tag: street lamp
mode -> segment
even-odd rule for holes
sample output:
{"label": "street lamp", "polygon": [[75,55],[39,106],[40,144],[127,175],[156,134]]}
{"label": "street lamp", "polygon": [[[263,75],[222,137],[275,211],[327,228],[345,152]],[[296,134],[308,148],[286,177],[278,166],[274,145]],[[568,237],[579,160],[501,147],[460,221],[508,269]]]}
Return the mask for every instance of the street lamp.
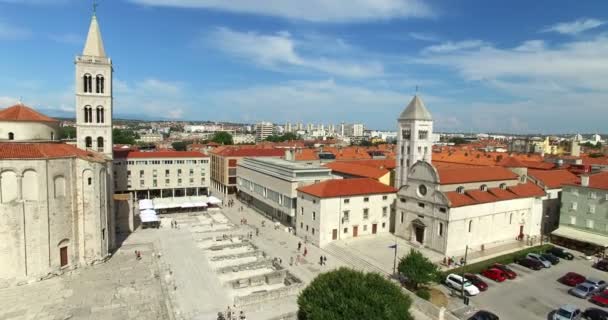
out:
{"label": "street lamp", "polygon": [[468,305],[468,296],[467,298],[464,289],[465,277],[464,279],[465,271],[465,267],[467,262],[468,250],[469,248],[467,244],[465,248],[464,262],[462,266],[461,267],[462,272],[461,273],[462,280],[461,283],[461,292],[463,299],[463,303],[466,305]]}

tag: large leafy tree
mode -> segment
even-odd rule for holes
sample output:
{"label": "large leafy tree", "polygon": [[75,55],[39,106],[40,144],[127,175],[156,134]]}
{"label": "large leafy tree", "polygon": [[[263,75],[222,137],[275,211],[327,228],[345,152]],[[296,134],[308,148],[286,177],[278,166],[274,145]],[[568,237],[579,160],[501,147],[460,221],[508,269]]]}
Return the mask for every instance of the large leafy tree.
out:
{"label": "large leafy tree", "polygon": [[298,140],[298,135],[294,133],[290,132],[288,132],[282,135],[273,135],[269,136],[265,139],[266,141],[275,142],[280,142],[289,141]]}
{"label": "large leafy tree", "polygon": [[118,144],[127,144],[132,145],[136,143],[136,139],[139,139],[139,135],[135,132],[131,130],[125,129],[113,129],[113,143]]}
{"label": "large leafy tree", "polygon": [[214,134],[211,140],[211,141],[224,145],[232,145],[233,143],[233,139],[231,134],[227,132],[223,131],[219,131]]}
{"label": "large leafy tree", "polygon": [[440,272],[438,266],[432,262],[430,260],[417,250],[411,249],[408,255],[401,258],[398,267],[398,271],[406,278],[408,286],[412,289],[418,289],[419,285],[425,285],[439,280]]}
{"label": "large leafy tree", "polygon": [[400,287],[376,273],[364,273],[346,268],[340,269],[321,274],[316,278],[303,290],[298,299],[299,308],[298,315],[298,320],[350,320],[354,319],[379,320],[409,320],[413,319],[409,312],[411,302],[410,298],[403,293]]}

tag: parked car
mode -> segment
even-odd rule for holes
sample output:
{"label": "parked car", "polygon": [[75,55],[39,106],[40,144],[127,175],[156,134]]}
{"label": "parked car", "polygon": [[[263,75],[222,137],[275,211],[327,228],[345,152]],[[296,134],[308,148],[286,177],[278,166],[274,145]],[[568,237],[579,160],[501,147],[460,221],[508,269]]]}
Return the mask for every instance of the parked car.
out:
{"label": "parked car", "polygon": [[505,272],[506,275],[508,279],[514,279],[518,276],[517,275],[512,269],[502,264],[496,263],[492,265],[491,268],[496,268],[504,272]]}
{"label": "parked car", "polygon": [[464,292],[466,295],[473,296],[479,294],[480,290],[469,281],[456,274],[449,274],[446,278],[445,282],[447,286],[460,292],[464,287]]}
{"label": "parked car", "polygon": [[546,252],[546,253],[539,254],[542,256],[542,257],[549,261],[554,265],[558,264],[560,262],[560,258],[551,253]]}
{"label": "parked car", "polygon": [[582,315],[584,319],[593,320],[608,320],[608,312],[597,308],[589,308],[584,311]]}
{"label": "parked car", "polygon": [[594,303],[600,306],[604,307],[608,306],[608,290],[605,290],[591,297],[590,302]]}
{"label": "parked car", "polygon": [[478,311],[472,316],[467,319],[469,320],[499,320],[499,317],[496,315],[488,311],[483,310],[479,310],[481,311]]}
{"label": "parked car", "polygon": [[567,251],[562,248],[557,247],[553,247],[549,249],[546,252],[550,253],[560,258],[568,260],[572,260],[574,257],[574,255]]}
{"label": "parked car", "polygon": [[593,267],[599,270],[606,271],[608,271],[608,260],[606,259],[602,259],[593,265]]}
{"label": "parked car", "polygon": [[505,272],[499,269],[495,268],[490,268],[485,270],[481,273],[484,277],[488,278],[497,282],[503,282],[507,277],[505,276]]}
{"label": "parked car", "polygon": [[538,254],[532,253],[528,253],[526,256],[527,258],[538,261],[543,264],[544,268],[550,268],[552,265],[552,263],[540,255]]}
{"label": "parked car", "polygon": [[581,283],[585,282],[586,278],[583,276],[577,273],[573,272],[569,272],[562,276],[559,280],[560,282],[566,285],[574,287],[575,286]]}
{"label": "parked car", "polygon": [[571,288],[568,292],[572,295],[581,298],[585,299],[593,295],[600,290],[593,285],[585,282],[580,284],[579,284],[573,288]]}
{"label": "parked car", "polygon": [[553,320],[576,320],[580,319],[582,314],[580,309],[577,307],[573,305],[565,305],[557,309],[553,315]]}
{"label": "parked car", "polygon": [[593,286],[597,289],[598,293],[600,291],[602,291],[607,288],[608,284],[606,281],[596,279],[592,278],[587,278],[584,283],[589,284]]}
{"label": "parked car", "polygon": [[540,270],[544,268],[544,266],[541,262],[525,257],[517,260],[517,263],[523,266],[533,270]]}
{"label": "parked car", "polygon": [[469,281],[481,291],[486,291],[488,287],[487,283],[484,282],[481,278],[476,275],[472,274],[466,274],[464,275],[465,279]]}

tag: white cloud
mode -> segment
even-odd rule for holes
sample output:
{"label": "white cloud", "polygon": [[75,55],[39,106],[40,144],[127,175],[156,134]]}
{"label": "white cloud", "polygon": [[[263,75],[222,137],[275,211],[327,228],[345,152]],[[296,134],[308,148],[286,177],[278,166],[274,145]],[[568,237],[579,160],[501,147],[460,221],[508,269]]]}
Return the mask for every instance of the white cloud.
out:
{"label": "white cloud", "polygon": [[448,53],[452,52],[466,50],[475,49],[489,45],[485,42],[480,40],[466,40],[462,41],[458,41],[454,42],[450,41],[444,42],[440,44],[429,46],[423,49],[423,53]]}
{"label": "white cloud", "polygon": [[[296,40],[289,32],[283,31],[272,34],[260,34],[256,32],[240,32],[225,28],[217,28],[209,37],[212,46],[232,55],[278,71],[284,71],[285,67],[291,67],[316,71],[339,76],[359,78],[383,75],[384,70],[382,64],[378,62],[357,62],[344,59],[315,55],[311,52],[306,56],[298,51],[298,46],[308,47],[305,40]],[[341,41],[336,42],[344,51],[349,47]]]}
{"label": "white cloud", "polygon": [[415,17],[427,17],[435,15],[432,9],[424,0],[309,0],[305,1],[299,0],[204,0],[129,0],[135,3],[152,6],[180,7],[185,8],[198,8],[259,15],[270,16],[316,22],[342,22]]}
{"label": "white cloud", "polygon": [[438,42],[440,41],[440,37],[434,34],[428,33],[415,32],[411,32],[407,35],[411,38],[417,40],[429,42]]}
{"label": "white cloud", "polygon": [[607,22],[596,19],[588,18],[583,18],[574,21],[568,22],[564,22],[555,24],[544,29],[540,32],[555,32],[568,35],[576,35],[582,32],[599,27],[605,24]]}
{"label": "white cloud", "polygon": [[183,91],[180,83],[170,82],[152,78],[149,78],[137,83],[136,86],[136,90],[146,94],[165,95],[178,95]]}
{"label": "white cloud", "polygon": [[0,40],[4,39],[5,40],[12,40],[25,38],[29,37],[31,33],[29,30],[0,21]]}
{"label": "white cloud", "polygon": [[68,33],[66,34],[50,34],[49,37],[51,40],[56,42],[61,43],[77,45],[83,44],[85,41],[83,37],[82,39],[82,36],[72,33]]}

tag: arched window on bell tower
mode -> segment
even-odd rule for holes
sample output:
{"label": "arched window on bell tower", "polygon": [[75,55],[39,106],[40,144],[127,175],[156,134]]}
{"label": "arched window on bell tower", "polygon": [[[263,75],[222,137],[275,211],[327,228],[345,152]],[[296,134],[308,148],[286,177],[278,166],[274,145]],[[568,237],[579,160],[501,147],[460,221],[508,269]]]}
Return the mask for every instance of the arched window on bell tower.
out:
{"label": "arched window on bell tower", "polygon": [[92,76],[89,74],[85,74],[83,77],[83,87],[84,93],[92,93]]}
{"label": "arched window on bell tower", "polygon": [[93,122],[92,113],[92,107],[90,106],[85,106],[84,109],[84,122],[87,123],[91,123]]}
{"label": "arched window on bell tower", "polygon": [[104,82],[105,80],[103,76],[101,75],[97,75],[96,78],[96,93],[104,93],[104,87],[105,83]]}
{"label": "arched window on bell tower", "polygon": [[96,109],[96,122],[99,123],[104,123],[104,108],[102,106],[98,106]]}

